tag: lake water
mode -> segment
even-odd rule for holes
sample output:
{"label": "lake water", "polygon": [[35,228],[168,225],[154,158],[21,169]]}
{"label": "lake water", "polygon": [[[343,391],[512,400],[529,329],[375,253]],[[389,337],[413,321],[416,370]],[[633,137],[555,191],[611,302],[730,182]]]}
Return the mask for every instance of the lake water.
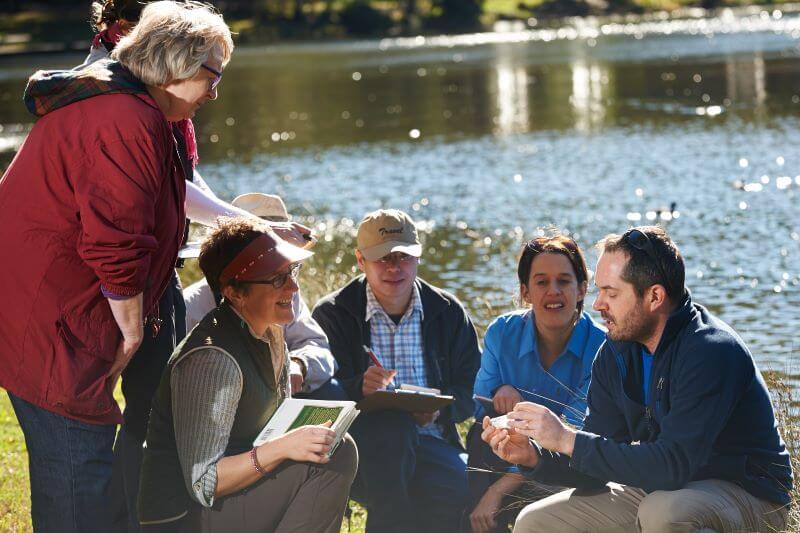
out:
{"label": "lake water", "polygon": [[[654,211],[675,201],[680,217],[665,223],[686,258],[688,284],[696,300],[710,307],[739,331],[763,366],[797,375],[794,359],[800,349],[795,333],[800,327],[800,224],[798,218],[800,183],[800,16],[794,13],[753,10],[700,19],[670,20],[657,17],[626,23],[591,21],[559,30],[534,29],[464,36],[240,49],[226,71],[219,100],[204,107],[196,118],[201,157],[200,172],[223,198],[252,190],[281,193],[291,211],[321,234],[313,275],[351,270],[354,225],[366,211],[382,207],[404,208],[420,223],[425,241],[422,275],[456,293],[474,313],[480,326],[514,305],[516,255],[521,243],[551,224],[571,233],[586,250],[600,237],[649,220]],[[36,57],[0,59],[0,167],[5,168],[33,121],[20,102],[25,77],[37,68],[71,66],[80,57]]]}

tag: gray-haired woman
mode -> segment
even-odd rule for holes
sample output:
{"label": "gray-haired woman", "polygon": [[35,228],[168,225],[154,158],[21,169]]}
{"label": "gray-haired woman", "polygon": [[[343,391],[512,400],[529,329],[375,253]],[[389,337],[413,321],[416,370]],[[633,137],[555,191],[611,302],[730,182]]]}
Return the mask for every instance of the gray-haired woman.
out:
{"label": "gray-haired woman", "polygon": [[37,122],[0,183],[0,240],[15,254],[0,261],[0,291],[16,305],[0,308],[0,385],[7,390],[26,439],[29,454],[33,527],[38,531],[108,531],[106,493],[110,477],[114,432],[122,417],[112,395],[115,381],[145,336],[158,324],[157,302],[170,278],[183,235],[186,166],[177,153],[169,122],[190,118],[201,105],[217,97],[216,86],[234,48],[223,18],[201,3],[161,1],[146,6],[140,24],[117,45],[111,60],[98,62],[80,71],[39,72],[30,79],[25,96],[26,106],[41,119]]}

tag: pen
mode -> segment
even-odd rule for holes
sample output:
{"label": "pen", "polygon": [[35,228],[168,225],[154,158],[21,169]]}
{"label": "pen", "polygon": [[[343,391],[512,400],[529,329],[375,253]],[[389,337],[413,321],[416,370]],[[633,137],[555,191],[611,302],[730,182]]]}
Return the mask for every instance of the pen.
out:
{"label": "pen", "polygon": [[[375,354],[370,347],[366,346],[367,345],[362,345],[363,350],[364,349],[374,365],[382,369],[384,368]],[[387,387],[387,389],[390,385],[394,389],[394,380],[392,379]]]}
{"label": "pen", "polygon": [[377,357],[371,349],[371,348],[365,345],[361,345],[373,363],[375,365],[380,368],[384,368],[382,364],[380,362]]}

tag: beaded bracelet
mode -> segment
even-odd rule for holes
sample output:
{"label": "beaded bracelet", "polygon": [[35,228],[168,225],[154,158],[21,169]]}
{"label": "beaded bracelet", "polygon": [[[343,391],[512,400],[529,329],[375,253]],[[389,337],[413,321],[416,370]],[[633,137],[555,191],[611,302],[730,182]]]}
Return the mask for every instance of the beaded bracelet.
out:
{"label": "beaded bracelet", "polygon": [[250,455],[252,463],[256,471],[262,476],[266,474],[266,472],[263,468],[259,463],[257,457],[257,452],[255,447],[251,449]]}

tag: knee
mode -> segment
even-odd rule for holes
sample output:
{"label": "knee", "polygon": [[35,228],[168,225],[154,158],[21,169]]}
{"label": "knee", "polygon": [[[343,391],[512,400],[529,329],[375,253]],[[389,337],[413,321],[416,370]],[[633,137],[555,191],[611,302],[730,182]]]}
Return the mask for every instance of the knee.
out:
{"label": "knee", "polygon": [[644,498],[639,505],[637,513],[637,520],[640,530],[650,533],[673,531],[676,524],[684,524],[691,521],[691,513],[692,503],[681,496],[680,491],[655,491]]}
{"label": "knee", "polygon": [[524,507],[517,517],[514,524],[513,529],[513,533],[521,533],[545,531],[557,531],[557,528],[554,529],[548,513],[534,503]]}
{"label": "knee", "polygon": [[359,459],[357,446],[350,435],[346,433],[334,454],[332,455],[330,465],[334,469],[344,476],[348,481],[348,485],[351,484],[357,472]]}

